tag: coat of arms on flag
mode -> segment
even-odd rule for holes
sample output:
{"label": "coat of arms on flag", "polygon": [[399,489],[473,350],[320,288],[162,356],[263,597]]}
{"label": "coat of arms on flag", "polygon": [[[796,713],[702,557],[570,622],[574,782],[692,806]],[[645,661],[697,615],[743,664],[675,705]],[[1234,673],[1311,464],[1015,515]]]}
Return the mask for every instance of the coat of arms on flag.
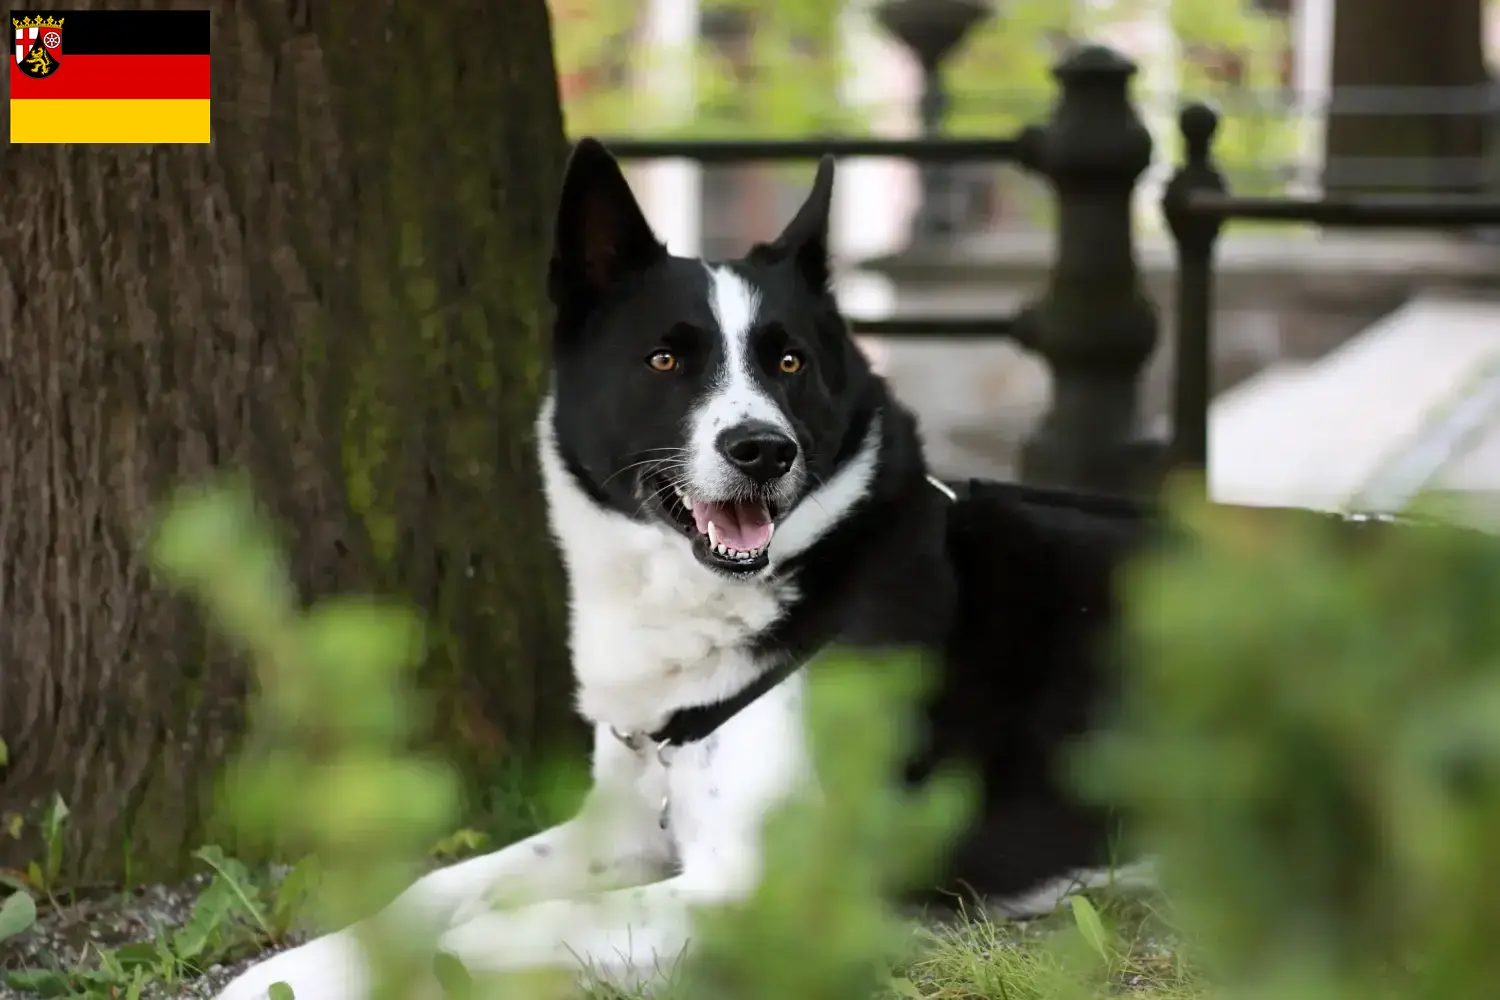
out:
{"label": "coat of arms on flag", "polygon": [[47,16],[11,16],[15,34],[15,60],[21,72],[29,77],[40,79],[52,75],[61,65],[63,17]]}

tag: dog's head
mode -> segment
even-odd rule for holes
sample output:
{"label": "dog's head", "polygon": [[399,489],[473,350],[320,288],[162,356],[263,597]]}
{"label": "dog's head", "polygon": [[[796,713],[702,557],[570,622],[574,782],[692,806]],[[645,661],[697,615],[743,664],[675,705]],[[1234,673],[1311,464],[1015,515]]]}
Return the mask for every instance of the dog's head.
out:
{"label": "dog's head", "polygon": [[834,169],[830,157],[821,162],[807,200],[780,236],[737,260],[715,263],[672,256],[653,233],[612,155],[595,140],[578,142],[563,181],[548,288],[557,312],[553,343],[555,382],[553,431],[570,471],[597,502],[640,522],[657,523],[679,536],[703,565],[731,577],[752,578],[766,568],[776,528],[848,459],[863,390],[873,375],[849,336],[829,287],[828,224]]}

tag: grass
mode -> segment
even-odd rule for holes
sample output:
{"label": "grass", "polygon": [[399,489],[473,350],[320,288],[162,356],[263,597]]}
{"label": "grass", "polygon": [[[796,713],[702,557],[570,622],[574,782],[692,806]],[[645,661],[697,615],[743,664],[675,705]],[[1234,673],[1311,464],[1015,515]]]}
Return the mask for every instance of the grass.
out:
{"label": "grass", "polygon": [[[122,918],[140,894],[81,895],[59,885],[38,893],[21,872],[0,873],[13,891],[1,913],[34,904],[35,916],[8,935],[0,915],[0,980],[14,995],[92,1000],[209,995],[238,967],[267,949],[299,941],[303,935],[300,907],[317,880],[311,864],[277,870],[252,869],[208,846],[197,853],[204,876],[177,890],[190,898],[175,920],[148,925]],[[1055,1000],[1063,978],[1080,985],[1076,969],[1087,966],[1094,971],[1081,997],[1129,996],[1141,1000],[1196,1000],[1207,993],[1196,972],[1180,957],[1180,942],[1158,898],[1135,892],[1099,890],[1067,902],[1053,915],[1024,921],[996,921],[969,911],[939,919],[912,919],[906,954],[893,963],[888,984],[874,1000]],[[490,846],[484,833],[464,828],[442,839],[430,852],[434,862],[445,864]],[[28,949],[25,961],[18,958],[28,937],[76,939],[66,928],[78,929],[87,940],[83,948],[52,952]],[[587,1000],[644,1000],[640,995],[595,992]],[[1069,944],[1092,952],[1082,963]],[[210,983],[199,981],[209,968],[220,972]]]}
{"label": "grass", "polygon": [[[45,860],[22,871],[0,871],[0,881],[10,892],[0,907],[0,949],[0,985],[23,996],[77,998],[81,1000],[202,995],[223,984],[232,970],[267,950],[301,941],[306,931],[302,908],[317,882],[316,868],[308,862],[276,870],[249,867],[209,845],[195,853],[204,870],[191,884],[161,891],[184,901],[176,913],[148,922],[130,916],[140,906],[141,892],[81,893],[57,882],[67,809],[59,800],[48,812]],[[997,921],[970,911],[933,919],[913,918],[906,953],[893,963],[888,985],[875,1000],[1052,1000],[1059,980],[1085,964],[1099,973],[1084,996],[1130,996],[1142,1000],[1194,1000],[1205,993],[1197,975],[1181,958],[1178,938],[1158,899],[1136,892],[1102,890],[1072,899],[1051,916],[1022,921]],[[443,865],[493,847],[486,832],[464,827],[440,839],[428,851],[432,865]],[[1088,962],[1079,963],[1066,946],[1070,941],[1091,951]],[[595,993],[589,1000],[639,1000],[637,996]],[[507,810],[513,816],[551,811],[530,807]],[[199,981],[210,968],[221,972],[212,983]],[[58,949],[35,948],[37,942],[56,941]]]}
{"label": "grass", "polygon": [[[893,984],[892,996],[947,1000],[1042,1000],[1056,996],[1059,979],[1068,977],[1077,966],[1065,944],[1089,921],[1066,903],[1060,911],[1049,917],[1023,922],[996,922],[980,917],[966,917],[947,924],[917,931],[913,954],[903,963]],[[1144,1000],[1191,1000],[1205,995],[1204,986],[1177,953],[1176,938],[1154,900],[1138,895],[1094,894],[1082,898],[1089,900],[1084,913],[1095,912],[1108,930],[1090,942],[1087,932],[1078,935],[1095,951],[1104,975],[1085,992],[1097,996],[1129,996]]]}
{"label": "grass", "polygon": [[302,904],[316,880],[314,866],[307,862],[290,868],[254,870],[209,845],[194,854],[204,871],[186,883],[174,886],[153,885],[128,889],[51,887],[43,893],[20,873],[0,871],[0,879],[13,889],[0,911],[0,991],[45,997],[116,998],[182,995],[223,983],[198,983],[208,969],[227,977],[225,966],[299,939]]}
{"label": "grass", "polygon": [[[1140,894],[1099,891],[1077,897],[1049,916],[1022,921],[997,921],[969,912],[948,919],[912,922],[908,953],[893,965],[887,986],[870,1000],[1083,1000],[1124,997],[1134,1000],[1204,1000],[1209,988],[1177,952],[1177,937],[1163,913],[1159,900]],[[645,994],[592,995],[588,1000],[647,1000]],[[1102,933],[1093,938],[1081,928],[1095,920]],[[1094,953],[1083,958],[1075,950],[1080,943]]]}

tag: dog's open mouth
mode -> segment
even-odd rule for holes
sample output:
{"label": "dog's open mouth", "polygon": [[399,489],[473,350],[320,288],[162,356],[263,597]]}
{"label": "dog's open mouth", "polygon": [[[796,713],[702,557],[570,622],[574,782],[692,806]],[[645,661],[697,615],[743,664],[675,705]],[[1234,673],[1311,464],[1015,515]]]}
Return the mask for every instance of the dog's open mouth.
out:
{"label": "dog's open mouth", "polygon": [[760,570],[768,564],[768,550],[775,530],[776,504],[767,500],[742,499],[734,500],[706,500],[693,497],[678,488],[667,492],[663,505],[666,514],[675,526],[691,539],[696,557],[712,568],[731,573],[746,573]]}

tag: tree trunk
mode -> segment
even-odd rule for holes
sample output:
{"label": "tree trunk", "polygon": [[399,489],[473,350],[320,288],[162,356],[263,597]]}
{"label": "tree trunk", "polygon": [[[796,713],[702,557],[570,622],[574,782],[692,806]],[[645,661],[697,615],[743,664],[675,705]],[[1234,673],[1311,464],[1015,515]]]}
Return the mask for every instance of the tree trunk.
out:
{"label": "tree trunk", "polygon": [[[1339,113],[1336,108],[1328,116],[1324,187],[1330,191],[1476,191],[1483,185],[1486,124],[1483,99],[1487,78],[1482,48],[1482,0],[1443,0],[1429,4],[1409,0],[1363,0],[1338,4],[1334,33],[1332,74],[1334,99],[1358,100],[1362,112],[1371,105],[1405,103],[1410,113]],[[1358,94],[1364,88],[1400,88],[1386,96]],[[1423,112],[1438,103],[1443,113]]]}
{"label": "tree trunk", "polygon": [[[547,309],[542,278],[553,202],[565,151],[545,0],[355,3],[249,0],[214,11],[213,145],[12,147],[0,167],[0,420],[0,731],[11,760],[0,772],[0,811],[32,813],[56,791],[73,809],[66,870],[74,879],[172,875],[211,828],[211,779],[239,733],[247,672],[176,599],[152,585],[141,555],[153,503],[178,482],[218,468],[245,469],[281,525],[305,595],[363,589],[408,596],[429,614],[434,645],[424,673],[436,702],[434,734],[467,765],[488,765],[572,735],[559,572],[547,535],[532,454],[532,421],[543,383]],[[0,836],[0,865],[37,855],[37,839]]]}

